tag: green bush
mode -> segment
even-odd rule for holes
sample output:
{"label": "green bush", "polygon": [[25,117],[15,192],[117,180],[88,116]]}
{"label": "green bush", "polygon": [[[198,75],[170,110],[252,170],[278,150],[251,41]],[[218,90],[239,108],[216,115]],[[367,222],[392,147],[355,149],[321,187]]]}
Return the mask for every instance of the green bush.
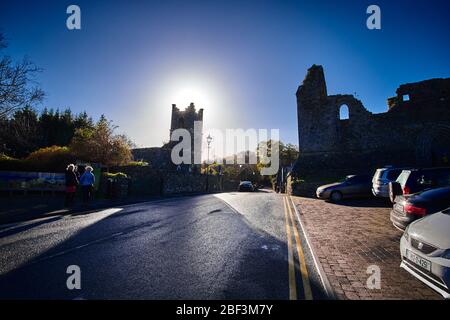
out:
{"label": "green bush", "polygon": [[104,171],[103,176],[108,179],[109,178],[113,179],[122,178],[128,178],[127,174],[123,173],[124,172],[120,172],[114,173],[105,172]]}
{"label": "green bush", "polygon": [[8,156],[2,153],[1,155],[0,153],[0,170],[5,171],[22,171],[26,170],[26,165],[23,160],[18,159],[11,157]]}
{"label": "green bush", "polygon": [[66,169],[67,165],[74,162],[75,158],[68,147],[53,146],[49,147],[43,148],[37,150],[33,152],[29,155],[23,160],[26,164],[31,170],[41,171],[58,172],[62,172]]}
{"label": "green bush", "polygon": [[126,166],[149,166],[149,163],[144,161],[131,161],[127,163]]}
{"label": "green bush", "polygon": [[292,178],[291,183],[291,187],[294,188],[302,183],[306,182],[305,181],[305,180],[297,178]]}

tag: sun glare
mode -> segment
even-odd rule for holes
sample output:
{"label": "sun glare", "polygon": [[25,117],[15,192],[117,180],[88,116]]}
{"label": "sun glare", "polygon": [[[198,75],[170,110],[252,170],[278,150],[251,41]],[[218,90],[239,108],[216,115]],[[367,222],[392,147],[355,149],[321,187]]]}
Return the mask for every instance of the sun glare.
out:
{"label": "sun glare", "polygon": [[170,104],[176,104],[181,109],[185,109],[192,101],[197,108],[203,108],[211,112],[214,107],[218,102],[213,100],[216,99],[214,95],[214,90],[211,79],[206,78],[204,79],[186,78],[173,81],[168,83],[165,90],[165,96],[164,98],[169,100]]}
{"label": "sun glare", "polygon": [[185,85],[187,86],[174,89],[174,93],[172,97],[173,103],[182,108],[186,107],[192,102],[200,108],[211,108],[211,100],[208,94],[208,90],[204,87],[199,86],[195,86]]}

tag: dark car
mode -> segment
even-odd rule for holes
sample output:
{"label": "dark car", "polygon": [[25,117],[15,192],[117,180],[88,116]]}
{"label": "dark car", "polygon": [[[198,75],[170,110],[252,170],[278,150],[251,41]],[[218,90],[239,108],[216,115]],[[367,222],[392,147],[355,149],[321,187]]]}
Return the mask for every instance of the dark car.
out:
{"label": "dark car", "polygon": [[251,182],[249,181],[241,181],[238,188],[238,191],[243,192],[250,192],[254,191],[254,188]]}
{"label": "dark car", "polygon": [[403,170],[396,180],[395,182],[389,182],[389,197],[392,203],[394,201],[396,196],[416,193],[427,189],[440,188],[438,187],[450,186],[450,167],[445,167],[441,168],[434,168],[412,169]]}
{"label": "dark car", "polygon": [[450,207],[450,186],[428,190],[413,194],[396,196],[393,208],[390,215],[390,218],[394,226],[402,230],[403,230],[412,222],[427,215],[435,213]]}
{"label": "dark car", "polygon": [[372,177],[368,175],[349,175],[342,181],[334,183],[321,186],[317,188],[316,193],[317,198],[322,199],[326,199],[330,200],[334,202],[338,202],[344,198],[365,197],[371,195],[372,181]]}

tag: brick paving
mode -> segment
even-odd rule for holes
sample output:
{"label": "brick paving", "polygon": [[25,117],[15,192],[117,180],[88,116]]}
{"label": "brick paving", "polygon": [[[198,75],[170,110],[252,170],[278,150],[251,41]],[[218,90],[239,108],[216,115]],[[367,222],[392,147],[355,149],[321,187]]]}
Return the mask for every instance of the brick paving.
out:
{"label": "brick paving", "polygon": [[[401,260],[399,252],[399,243],[402,233],[393,227],[389,219],[390,208],[385,202],[378,199],[347,200],[340,204],[335,204],[316,199],[299,197],[292,197],[300,213],[301,218],[318,259],[338,299],[441,299],[440,295],[399,267]],[[381,289],[368,289],[366,283],[369,276],[366,272],[369,265],[376,265],[380,267],[381,273]]]}

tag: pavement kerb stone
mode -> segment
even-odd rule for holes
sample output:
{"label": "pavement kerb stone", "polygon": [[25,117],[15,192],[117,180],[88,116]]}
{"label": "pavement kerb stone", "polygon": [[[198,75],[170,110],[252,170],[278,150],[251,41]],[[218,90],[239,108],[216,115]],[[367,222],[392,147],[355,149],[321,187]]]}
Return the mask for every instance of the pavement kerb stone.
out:
{"label": "pavement kerb stone", "polygon": [[303,224],[300,217],[300,213],[298,208],[293,199],[292,196],[289,196],[295,211],[295,214],[302,230],[302,232],[305,237],[306,242],[310,250],[314,263],[319,274],[319,276],[326,291],[328,298],[332,300],[336,299],[336,294],[328,279],[327,275],[324,271],[319,259],[317,257],[314,249],[306,231],[306,229]]}

